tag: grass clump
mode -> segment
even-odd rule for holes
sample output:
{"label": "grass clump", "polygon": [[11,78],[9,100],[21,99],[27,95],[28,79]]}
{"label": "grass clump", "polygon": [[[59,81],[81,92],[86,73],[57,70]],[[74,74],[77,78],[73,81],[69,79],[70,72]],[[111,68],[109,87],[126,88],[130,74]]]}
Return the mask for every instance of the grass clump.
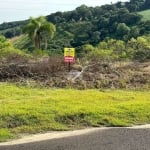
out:
{"label": "grass clump", "polygon": [[0,129],[0,142],[2,142],[8,139],[13,138],[12,132],[11,134],[10,131],[7,129]]}

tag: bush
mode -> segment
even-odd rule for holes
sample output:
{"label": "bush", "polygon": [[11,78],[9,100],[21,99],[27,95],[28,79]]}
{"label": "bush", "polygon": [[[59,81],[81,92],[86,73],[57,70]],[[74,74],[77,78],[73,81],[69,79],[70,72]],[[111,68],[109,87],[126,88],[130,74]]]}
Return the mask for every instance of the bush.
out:
{"label": "bush", "polygon": [[24,55],[26,54],[22,51],[18,49],[15,49],[13,46],[5,37],[1,36],[0,37],[0,57],[6,57],[10,55],[17,55],[15,54],[20,55]]}
{"label": "bush", "polygon": [[7,47],[9,48],[4,48],[0,49],[0,57],[6,57],[10,55],[24,55],[26,54],[22,51],[17,49],[15,49],[11,47]]}
{"label": "bush", "polygon": [[111,50],[110,50],[96,49],[92,51],[91,51],[88,56],[89,59],[99,59],[97,58],[104,59],[110,59],[113,51]]}
{"label": "bush", "polygon": [[33,50],[32,54],[35,56],[48,56],[48,52],[40,49],[36,49],[34,50]]}

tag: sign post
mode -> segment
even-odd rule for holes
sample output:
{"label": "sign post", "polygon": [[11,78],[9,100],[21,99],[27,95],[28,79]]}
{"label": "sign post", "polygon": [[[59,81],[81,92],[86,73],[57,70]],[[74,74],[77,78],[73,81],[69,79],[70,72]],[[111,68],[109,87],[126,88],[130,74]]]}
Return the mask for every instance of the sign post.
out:
{"label": "sign post", "polygon": [[70,67],[71,63],[74,63],[75,61],[75,48],[64,48],[64,62],[68,63],[68,70],[70,73]]}

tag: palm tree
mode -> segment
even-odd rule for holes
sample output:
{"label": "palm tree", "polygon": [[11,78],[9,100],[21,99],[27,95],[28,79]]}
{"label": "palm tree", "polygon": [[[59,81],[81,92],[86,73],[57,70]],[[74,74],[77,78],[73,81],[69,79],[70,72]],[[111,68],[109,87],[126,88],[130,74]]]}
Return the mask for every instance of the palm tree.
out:
{"label": "palm tree", "polygon": [[45,17],[41,16],[37,18],[33,18],[31,17],[28,24],[27,25],[23,27],[23,32],[28,34],[30,38],[33,42],[36,49],[40,49],[41,47],[41,40],[44,39],[45,43],[45,47],[47,50],[47,38],[49,37],[53,38],[54,34],[56,30],[55,25],[47,21]]}

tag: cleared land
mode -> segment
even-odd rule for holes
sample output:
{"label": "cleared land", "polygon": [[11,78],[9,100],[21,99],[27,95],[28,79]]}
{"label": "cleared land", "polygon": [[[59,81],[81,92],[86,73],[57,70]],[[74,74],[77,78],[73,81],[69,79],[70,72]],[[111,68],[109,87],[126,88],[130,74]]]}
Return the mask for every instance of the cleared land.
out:
{"label": "cleared land", "polygon": [[147,10],[139,12],[138,13],[143,16],[143,20],[150,20],[150,9],[148,10]]}
{"label": "cleared land", "polygon": [[34,133],[53,130],[67,130],[83,128],[93,126],[127,126],[139,124],[143,124],[150,123],[150,91],[142,91],[114,90],[86,90],[60,89],[33,88],[22,86],[17,86],[13,84],[1,83],[0,84],[0,141],[4,141],[7,139],[16,137],[20,133]]}

